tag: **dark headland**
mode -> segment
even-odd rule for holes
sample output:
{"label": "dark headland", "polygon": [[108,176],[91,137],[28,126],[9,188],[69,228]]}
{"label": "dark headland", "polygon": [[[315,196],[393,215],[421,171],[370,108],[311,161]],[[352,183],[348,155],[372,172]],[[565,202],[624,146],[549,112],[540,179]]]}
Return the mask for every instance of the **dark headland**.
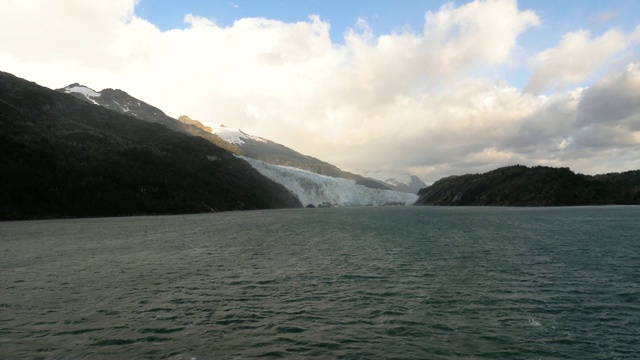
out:
{"label": "dark headland", "polygon": [[557,168],[542,166],[529,167],[520,165],[499,168],[488,173],[446,177],[419,191],[417,205],[470,206],[568,206],[591,205],[632,205],[640,204],[640,170],[591,176],[575,173],[568,168]]}

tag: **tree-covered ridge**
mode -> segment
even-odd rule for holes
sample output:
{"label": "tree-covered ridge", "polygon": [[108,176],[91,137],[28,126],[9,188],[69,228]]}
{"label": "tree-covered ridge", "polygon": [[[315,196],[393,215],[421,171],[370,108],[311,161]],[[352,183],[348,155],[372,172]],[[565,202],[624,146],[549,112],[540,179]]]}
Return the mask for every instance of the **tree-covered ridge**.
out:
{"label": "tree-covered ridge", "polygon": [[568,168],[557,168],[541,166],[530,167],[515,165],[498,169],[482,174],[470,174],[444,178],[419,191],[418,205],[471,205],[502,206],[560,206],[622,204],[640,204],[640,170],[592,176],[574,173]]}

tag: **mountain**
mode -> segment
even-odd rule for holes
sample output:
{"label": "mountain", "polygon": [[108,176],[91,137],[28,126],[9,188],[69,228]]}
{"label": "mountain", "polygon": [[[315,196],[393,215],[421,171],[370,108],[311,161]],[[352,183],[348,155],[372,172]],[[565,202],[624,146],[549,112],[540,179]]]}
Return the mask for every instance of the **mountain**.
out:
{"label": "mountain", "polygon": [[404,173],[396,177],[386,179],[384,182],[390,189],[397,191],[410,193],[417,194],[419,190],[427,186],[427,185],[416,176],[408,173]]}
{"label": "mountain", "polygon": [[470,174],[459,176],[452,176],[438,180],[434,184],[419,191],[417,205],[477,205],[500,206],[559,206],[621,204],[640,204],[640,170],[592,176],[574,173],[568,168],[556,168],[540,166],[530,167],[515,165],[498,169],[482,174]]}
{"label": "mountain", "polygon": [[411,205],[418,199],[417,195],[408,193],[389,190],[371,188],[357,184],[354,180],[337,177],[333,177],[291,167],[270,164],[259,160],[246,157],[242,157],[263,175],[284,186],[295,194],[304,206],[310,207],[343,206],[371,206],[394,205]]}
{"label": "mountain", "polygon": [[[281,184],[301,199],[304,205],[332,204],[334,206],[347,206],[357,204],[372,204],[381,205],[388,202],[399,202],[394,200],[398,196],[390,195],[390,201],[372,201],[368,191],[360,191],[360,186],[377,190],[389,190],[390,185],[369,178],[343,171],[335,166],[312,157],[303,155],[287,147],[264,138],[247,134],[239,129],[227,127],[223,125],[212,128],[203,124],[199,121],[184,115],[174,119],[164,114],[161,110],[135,98],[120,90],[106,89],[98,92],[88,87],[75,83],[56,91],[71,95],[85,102],[100,106],[147,121],[164,125],[172,129],[188,134],[202,137],[230,151],[246,160],[253,159],[270,164],[305,170],[325,176],[316,177],[314,181],[324,188],[321,195],[312,195],[301,192],[300,188],[295,186],[291,188],[292,182],[281,182],[281,177],[273,177],[273,172],[264,173],[261,166],[257,166],[255,162],[248,161],[253,166],[269,178],[276,182]],[[328,186],[339,186],[335,191],[342,191],[351,185],[356,186],[352,190],[363,198],[356,200],[343,201],[344,197],[329,196]],[[306,199],[313,199],[305,204]],[[310,187],[302,188],[311,191]],[[416,200],[412,198],[411,202]]]}
{"label": "mountain", "polygon": [[105,108],[149,122],[156,123],[163,125],[170,129],[187,134],[201,137],[213,143],[218,146],[237,153],[238,149],[211,133],[211,128],[208,128],[198,122],[202,126],[198,126],[186,119],[178,120],[168,116],[161,110],[138,99],[119,89],[105,89],[98,92],[86,86],[75,83],[55,91],[70,95],[85,102],[100,106]]}
{"label": "mountain", "polygon": [[[239,155],[263,161],[270,164],[286,166],[305,170],[323,175],[354,180],[357,184],[376,189],[390,189],[386,185],[372,179],[359,175],[344,171],[333,165],[313,157],[301,154],[298,152],[285,146],[264,138],[250,135],[237,128],[232,128],[221,125],[212,129],[212,133],[216,135],[227,142],[230,148],[235,147],[234,152]],[[179,118],[193,122],[202,123],[183,115]]]}
{"label": "mountain", "polygon": [[[128,94],[116,90],[97,93],[85,87],[54,91],[0,71],[0,196],[0,219],[19,219],[147,214],[169,214],[248,209],[300,207],[300,202],[282,186],[266,178],[245,162],[212,142],[212,134],[189,135],[202,130],[192,126],[167,120],[159,110],[141,102],[127,102]],[[102,101],[118,104],[119,109],[110,110],[105,106],[94,106]],[[152,114],[157,117],[155,123],[141,120]]]}
{"label": "mountain", "polygon": [[[236,153],[239,157],[245,160],[266,177],[284,186],[290,191],[295,194],[304,206],[314,207],[321,206],[369,206],[392,205],[406,205],[413,204],[417,199],[417,189],[411,194],[389,190],[390,185],[382,183],[376,180],[344,171],[335,166],[312,157],[303,155],[289,148],[270,140],[248,134],[239,129],[221,125],[210,130],[217,136],[238,149]],[[207,128],[202,123],[183,115],[179,117],[180,121],[202,128]]]}
{"label": "mountain", "polygon": [[187,116],[180,116],[177,120],[183,123],[188,125],[192,125],[208,133],[212,133],[213,129],[210,127],[203,124],[199,121],[191,119]]}
{"label": "mountain", "polygon": [[[292,182],[283,182],[281,176],[273,176],[273,172],[263,172],[264,167],[254,162],[249,162],[265,176],[285,186],[288,190],[297,195],[304,205],[333,204],[333,206],[347,206],[355,204],[374,204],[379,205],[389,202],[400,202],[395,200],[383,201],[371,201],[373,195],[366,191],[360,191],[360,186],[377,190],[388,190],[392,189],[415,194],[424,184],[418,178],[408,175],[395,178],[385,182],[344,171],[333,165],[312,157],[301,154],[287,147],[270,140],[248,134],[239,129],[223,126],[209,127],[196,120],[184,115],[174,119],[164,114],[161,110],[135,98],[120,90],[106,89],[98,92],[88,87],[76,83],[57,90],[71,95],[85,102],[105,107],[118,112],[151,122],[162,124],[174,130],[202,137],[246,159],[254,159],[269,164],[298,169],[325,176],[315,177],[314,182],[320,184],[317,188],[292,186]],[[344,184],[356,186],[352,190],[362,198],[356,200],[342,201],[346,197],[329,195],[328,186],[339,186],[338,192],[350,187]],[[323,187],[321,194],[304,193],[304,191],[320,191],[318,187]],[[395,199],[397,195],[388,195]],[[312,199],[305,203],[306,199]]]}
{"label": "mountain", "polygon": [[357,173],[368,178],[374,179],[388,188],[395,191],[405,192],[415,194],[421,189],[427,186],[418,176],[407,173],[402,173],[400,174],[387,171],[377,170],[358,170]]}

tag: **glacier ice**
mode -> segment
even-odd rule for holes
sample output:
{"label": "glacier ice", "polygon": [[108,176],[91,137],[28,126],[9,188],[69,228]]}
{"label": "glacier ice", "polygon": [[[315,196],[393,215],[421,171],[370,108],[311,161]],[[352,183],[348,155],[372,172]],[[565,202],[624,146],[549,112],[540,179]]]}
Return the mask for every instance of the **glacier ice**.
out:
{"label": "glacier ice", "polygon": [[268,164],[259,160],[237,155],[241,159],[245,160],[264,176],[282,185],[297,196],[303,206],[313,205],[317,206],[324,203],[329,203],[335,206],[377,206],[393,204],[411,205],[417,201],[418,195],[394,191],[370,188],[357,184],[352,180],[327,176],[295,168],[285,166]]}

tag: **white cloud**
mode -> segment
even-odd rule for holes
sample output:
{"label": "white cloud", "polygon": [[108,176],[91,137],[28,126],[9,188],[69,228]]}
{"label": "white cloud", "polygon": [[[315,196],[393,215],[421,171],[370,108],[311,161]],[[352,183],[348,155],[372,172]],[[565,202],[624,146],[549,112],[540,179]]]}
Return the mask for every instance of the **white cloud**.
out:
{"label": "white cloud", "polygon": [[206,27],[211,27],[215,26],[215,23],[209,19],[208,19],[204,17],[195,16],[195,15],[188,13],[190,14],[185,15],[184,20],[185,23],[189,24],[191,28]]}
{"label": "white cloud", "polygon": [[[37,1],[9,0],[3,3],[3,10],[0,14],[0,21],[2,29],[0,52],[10,52],[20,61],[39,61],[62,60],[79,61],[84,65],[95,63],[105,66],[119,55],[112,46],[119,41],[123,31],[130,34],[137,30],[137,24],[132,24],[135,2],[130,0],[122,0],[89,2],[82,0]],[[80,58],[78,53],[83,53]]]}
{"label": "white cloud", "polygon": [[[611,169],[638,164],[636,117],[640,110],[633,106],[633,96],[617,96],[622,92],[636,88],[634,66],[625,71],[626,81],[614,74],[591,89],[580,89],[543,96],[524,93],[502,80],[471,77],[476,69],[507,67],[521,33],[540,22],[533,12],[519,10],[514,0],[475,1],[456,8],[450,4],[425,15],[424,31],[417,33],[406,32],[376,35],[364,20],[344,35],[344,44],[331,42],[329,23],[314,15],[304,22],[290,23],[261,18],[242,18],[229,27],[220,27],[209,19],[193,14],[185,14],[186,28],[163,31],[135,15],[135,0],[89,2],[82,0],[14,0],[4,4],[0,19],[0,68],[52,88],[61,87],[77,81],[97,90],[108,87],[122,89],[176,117],[184,113],[211,125],[223,123],[278,142],[347,169],[377,169],[400,173],[411,170],[430,182],[448,174],[483,171],[514,163],[577,166],[580,171],[605,168],[601,163],[593,164],[587,160],[609,161]],[[530,86],[541,89],[553,86],[553,75],[565,82],[580,82],[635,37],[613,30],[595,38],[580,32],[567,34],[558,47],[540,54]],[[607,124],[588,118],[592,112],[583,100],[625,105],[625,111]],[[561,60],[567,55],[594,56],[594,61],[573,67]],[[604,126],[612,141],[598,145],[593,139]]]}
{"label": "white cloud", "polygon": [[433,54],[440,54],[440,61],[446,66],[453,66],[455,71],[460,67],[464,68],[479,62],[485,62],[491,64],[501,64],[508,59],[515,44],[517,36],[528,27],[539,25],[539,18],[532,11],[519,11],[516,1],[488,0],[486,1],[474,1],[455,9],[451,3],[444,6],[436,13],[427,13],[425,20],[425,40],[433,46]]}
{"label": "white cloud", "polygon": [[585,80],[604,65],[615,54],[629,46],[633,36],[628,36],[618,30],[609,30],[600,36],[593,38],[588,30],[580,30],[564,35],[558,47],[545,50],[538,54],[534,61],[534,72],[525,89],[535,93],[543,91],[549,88],[561,88],[568,84],[579,84]]}

